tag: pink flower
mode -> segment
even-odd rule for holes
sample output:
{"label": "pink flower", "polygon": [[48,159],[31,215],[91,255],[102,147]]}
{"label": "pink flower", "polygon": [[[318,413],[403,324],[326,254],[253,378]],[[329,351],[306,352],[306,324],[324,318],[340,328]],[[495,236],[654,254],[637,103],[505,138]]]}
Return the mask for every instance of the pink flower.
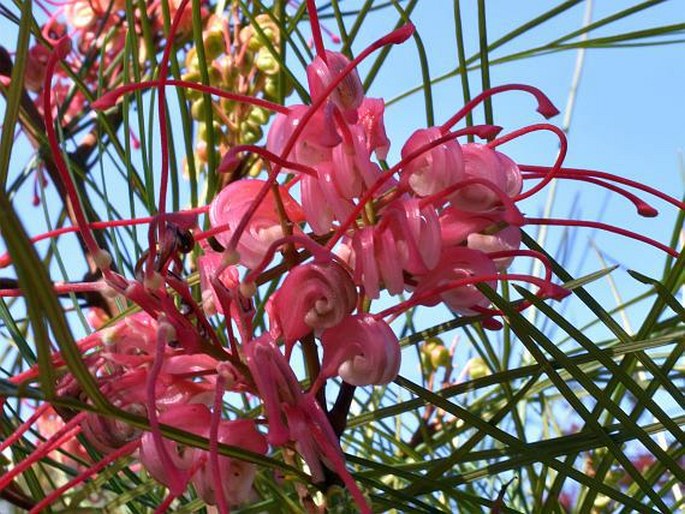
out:
{"label": "pink flower", "polygon": [[102,331],[102,339],[105,344],[105,350],[109,353],[123,355],[134,355],[145,354],[150,355],[154,354],[157,337],[157,321],[145,312],[138,312],[125,317],[113,326]]}
{"label": "pink flower", "polygon": [[[81,423],[81,428],[83,435],[94,448],[106,455],[116,450],[137,439],[141,436],[142,431],[124,421],[102,416],[89,412]],[[130,404],[125,409],[126,411],[137,415],[145,415],[146,413],[144,406],[140,404]]]}
{"label": "pink flower", "polygon": [[352,237],[350,263],[353,268],[355,281],[364,286],[365,292],[371,299],[379,297],[381,279],[390,294],[398,294],[404,290],[404,271],[413,274],[422,274],[427,272],[437,264],[441,251],[440,228],[437,214],[433,206],[429,204],[421,206],[419,199],[409,198],[394,201],[381,212],[382,217],[378,225],[366,227],[356,231]]}
{"label": "pink flower", "polygon": [[[497,271],[494,263],[484,252],[463,247],[453,247],[445,249],[436,267],[432,270],[419,278],[418,286],[413,294],[417,297],[427,295],[420,303],[431,306],[443,301],[451,308],[457,312],[468,315],[477,313],[476,307],[485,307],[489,305],[489,300],[473,285],[463,285],[451,288],[450,284],[462,279],[473,279],[484,282],[494,289],[496,285],[495,275]],[[445,288],[445,290],[435,295],[429,295],[432,290]]]}
{"label": "pink flower", "polygon": [[[182,445],[174,441],[162,439],[162,447],[158,447],[152,432],[147,432],[142,436],[140,451],[140,460],[152,477],[166,486],[172,488],[180,483],[187,483],[189,476],[189,471],[194,464],[199,465],[198,460],[203,457],[203,450]],[[176,406],[159,416],[159,422],[198,435],[207,434],[211,421],[211,413],[205,405],[196,404]],[[168,456],[170,466],[166,465],[162,451]]]}
{"label": "pink flower", "polygon": [[[209,453],[204,450],[183,445],[174,441],[163,439],[161,448],[156,442],[152,434],[148,432],[143,435],[140,448],[140,460],[150,474],[159,482],[173,490],[191,480],[198,494],[205,502],[212,504],[216,503],[215,481],[209,470]],[[230,505],[241,503],[249,498],[256,471],[255,465],[222,456],[218,458],[224,496]],[[202,437],[208,437],[211,423],[211,412],[204,404],[178,405],[159,416],[160,422]],[[264,436],[258,432],[252,420],[220,421],[219,430],[219,442],[236,446],[256,453],[265,454],[268,448]],[[168,460],[161,453],[166,453]]]}
{"label": "pink flower", "polygon": [[331,206],[327,201],[323,191],[321,182],[318,178],[304,175],[300,181],[302,204],[306,219],[315,235],[323,235],[329,232],[335,219],[335,214]]}
{"label": "pink flower", "polygon": [[386,159],[390,146],[390,142],[386,134],[383,117],[385,105],[383,99],[371,98],[365,97],[358,109],[358,125],[362,126],[365,133],[368,152],[375,152],[377,157],[382,160]]}
{"label": "pink flower", "polygon": [[[464,160],[461,147],[456,140],[451,140],[434,147],[406,163],[401,172],[403,181],[408,182],[410,188],[419,196],[426,196],[435,194],[458,182],[464,178]],[[439,128],[433,127],[415,131],[406,142],[401,151],[402,159],[406,159],[412,153],[443,136]]]}
{"label": "pink flower", "polygon": [[367,313],[348,317],[339,325],[322,333],[321,340],[324,352],[320,376],[320,380],[335,376],[339,376],[348,383],[358,386],[388,384],[398,375],[401,359],[401,354],[398,340],[391,328],[382,320],[377,319]]}
{"label": "pink flower", "polygon": [[290,271],[280,288],[272,298],[270,309],[272,324],[279,328],[283,335],[286,345],[286,355],[289,355],[293,345],[298,339],[313,331],[319,331],[336,326],[354,309],[357,301],[357,291],[350,275],[342,266],[331,260],[327,262],[316,262],[299,265]]}
{"label": "pink flower", "polygon": [[329,232],[333,225],[334,220],[344,220],[351,214],[355,206],[353,202],[340,194],[336,186],[333,174],[335,168],[328,163],[322,163],[317,166],[317,177],[306,175],[301,178],[301,186],[302,206],[307,220],[315,234],[323,235]]}
{"label": "pink flower", "polygon": [[[451,206],[444,209],[439,217],[442,242],[445,247],[461,246],[466,243],[467,247],[487,253],[514,250],[519,248],[521,241],[521,232],[519,227],[514,225],[507,225],[504,220],[505,210],[493,210],[488,212],[478,213],[463,211]],[[494,261],[498,271],[504,271],[513,261],[513,257],[498,258]]]}
{"label": "pink flower", "polygon": [[[208,464],[202,465],[192,478],[192,482],[199,497],[208,504],[215,505],[217,501],[216,483],[220,483],[223,490],[223,496],[230,505],[238,505],[246,502],[251,498],[253,485],[257,469],[255,464],[236,459],[223,456],[219,456],[218,461],[219,469],[214,472]],[[239,420],[221,421],[218,430],[218,442],[224,444],[238,447],[262,455],[266,454],[268,447],[265,437],[257,431],[255,421],[247,419],[237,419]],[[214,478],[217,472],[221,481],[219,482]]]}
{"label": "pink flower", "polygon": [[[217,312],[221,314],[225,314],[223,308],[215,290],[211,283],[211,279],[216,276],[218,270],[222,264],[222,255],[209,249],[205,249],[205,254],[199,257],[197,263],[200,275],[200,284],[202,292],[202,307],[207,313],[211,315]],[[234,266],[227,266],[217,278],[228,290],[238,287],[239,283],[238,269]],[[233,311],[230,317],[235,317]]]}
{"label": "pink flower", "polygon": [[[522,181],[521,174],[516,164],[509,158],[485,145],[470,143],[463,146],[464,168],[466,179],[476,178],[485,179],[511,197],[515,197],[521,191]],[[483,185],[476,184],[468,186],[457,191],[450,199],[451,203],[458,208],[463,210],[480,212],[489,210],[498,203],[499,199],[495,192]]]}
{"label": "pink flower", "polygon": [[[317,55],[307,68],[307,75],[312,101],[318,100],[329,85],[341,74],[343,70],[350,62],[343,54],[337,52],[325,51],[325,63],[322,57]],[[330,100],[353,122],[356,117],[355,111],[363,101],[364,91],[357,70],[351,70],[342,80],[330,96]]]}
{"label": "pink flower", "polygon": [[333,147],[340,143],[341,139],[335,128],[332,109],[330,105],[317,110],[307,123],[291,151],[286,155],[282,155],[285,148],[294,131],[300,124],[302,119],[311,107],[304,105],[293,105],[288,114],[279,113],[275,118],[268,133],[266,147],[270,152],[296,162],[310,166],[323,162],[330,161]]}
{"label": "pink flower", "polygon": [[349,141],[344,141],[333,149],[332,158],[332,172],[336,188],[339,194],[345,198],[350,199],[361,195],[363,183],[369,188],[373,184],[380,171],[378,165],[371,162],[365,133],[362,126],[352,125],[347,127],[349,131]]}
{"label": "pink flower", "polygon": [[270,444],[280,446],[293,441],[312,472],[313,482],[323,481],[324,477],[321,462],[325,462],[341,478],[355,500],[362,513],[372,513],[363,495],[347,470],[338,440],[325,414],[311,393],[304,394],[293,372],[282,353],[278,349],[269,333],[267,333],[249,342],[246,346],[247,363],[263,402],[268,421],[269,431],[267,437]]}
{"label": "pink flower", "polygon": [[27,60],[24,77],[24,84],[28,91],[38,92],[42,89],[45,77],[50,51],[41,44],[36,44],[29,50]]}
{"label": "pink flower", "polygon": [[[261,261],[272,243],[284,236],[277,205],[273,193],[270,191],[250,219],[246,229],[241,235],[236,248],[240,255],[240,263],[249,268],[256,267]],[[211,203],[209,214],[212,227],[228,226],[227,230],[216,235],[217,240],[226,246],[231,238],[231,232],[237,228],[242,218],[251,206],[253,199],[264,185],[264,181],[255,179],[245,179],[231,183],[223,189]],[[302,209],[284,188],[279,188],[286,214],[291,221],[298,222],[303,219]]]}
{"label": "pink flower", "polygon": [[[516,250],[520,247],[521,241],[521,232],[520,228],[513,226],[509,226],[491,234],[472,233],[467,238],[467,247],[487,253]],[[513,261],[514,257],[513,255],[509,257],[495,258],[493,261],[498,271],[503,271],[507,269]]]}

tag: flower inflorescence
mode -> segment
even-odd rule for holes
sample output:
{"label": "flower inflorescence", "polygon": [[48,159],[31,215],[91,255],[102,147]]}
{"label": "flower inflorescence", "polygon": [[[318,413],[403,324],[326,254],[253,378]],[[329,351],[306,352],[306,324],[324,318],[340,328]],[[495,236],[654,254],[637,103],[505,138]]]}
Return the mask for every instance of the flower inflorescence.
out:
{"label": "flower inflorescence", "polygon": [[[513,84],[484,92],[440,126],[416,129],[400,149],[400,162],[387,166],[390,141],[385,130],[383,99],[367,97],[356,68],[363,59],[383,46],[402,43],[414,33],[410,23],[373,43],[353,60],[324,47],[313,1],[307,1],[317,55],[306,69],[311,104],[279,105],[269,81],[279,66],[266,49],[264,36],[278,43],[278,28],[266,14],[256,18],[259,29],[228,30],[230,20],[210,17],[205,35],[206,63],[217,74],[211,86],[201,85],[197,52],[189,51],[184,81],[166,78],[166,61],[157,80],[130,84],[108,92],[90,106],[102,110],[114,107],[119,97],[144,88],[186,87],[196,120],[204,123],[207,99],[200,92],[224,98],[210,103],[213,110],[222,110],[226,126],[214,150],[223,152],[218,170],[224,186],[204,208],[166,213],[166,194],[160,193],[159,215],[129,222],[149,224],[149,247],[132,278],[119,273],[92,234],[115,223],[88,224],[58,143],[53,120],[60,93],[51,89],[58,62],[74,56],[68,36],[55,41],[52,53],[38,46],[30,53],[43,67],[32,66],[26,85],[40,84],[33,75],[43,73],[42,106],[54,159],[76,213],[75,224],[102,275],[100,281],[56,286],[59,291],[103,291],[121,298],[138,312],[115,318],[98,311],[96,331],[79,342],[85,364],[114,408],[148,420],[146,431],[100,413],[78,413],[2,479],[2,488],[33,462],[81,434],[104,458],[67,484],[72,488],[124,454],[135,454],[148,473],[171,491],[160,512],[192,484],[199,498],[223,511],[252,499],[256,464],[218,454],[219,443],[264,456],[271,446],[299,453],[316,484],[330,481],[331,472],[346,486],[362,512],[372,512],[369,502],[347,469],[341,448],[340,401],[330,408],[323,396],[331,378],[343,381],[340,396],[357,387],[385,385],[396,379],[401,363],[400,343],[389,323],[410,308],[443,304],[461,316],[474,316],[488,328],[501,326],[482,287],[494,290],[504,281],[529,282],[540,298],[561,300],[569,292],[554,282],[547,256],[521,247],[521,226],[540,223],[569,224],[613,229],[600,223],[526,218],[516,205],[558,177],[585,181],[612,189],[632,201],[643,217],[657,214],[649,204],[614,183],[655,191],[605,173],[562,168],[567,144],[562,130],[543,122],[500,135],[501,127],[484,125],[452,130],[477,105],[489,96],[515,90],[533,95],[544,118],[558,113],[548,98],[534,87]],[[520,165],[499,149],[510,140],[541,130],[553,132],[560,140],[560,153],[552,167]],[[64,12],[84,43],[101,3],[71,2]],[[251,406],[261,406],[261,415],[228,420],[222,414],[224,392],[248,393]],[[60,397],[89,401],[57,352],[52,357],[53,365],[63,370],[56,388]],[[547,270],[543,278],[506,272],[516,257],[539,259]],[[208,439],[207,449],[186,446],[163,435],[165,425]],[[186,0],[174,4],[167,51],[176,31],[190,31]],[[307,362],[308,386],[299,381],[290,363],[293,350],[300,343]],[[430,366],[444,365],[452,354],[432,345]],[[199,288],[191,287],[186,270],[188,253],[198,256],[190,263],[199,273]],[[383,295],[403,300],[374,313],[372,301]],[[35,367],[11,379],[19,385],[36,381],[40,370]],[[234,173],[247,154],[257,178]],[[254,322],[257,309],[265,310],[269,329],[259,330]],[[255,146],[272,111],[277,112],[262,146]],[[195,158],[207,164],[207,139],[200,140]],[[641,236],[642,240],[676,256],[676,251]],[[210,228],[201,231],[197,216],[206,213]],[[36,513],[56,498],[54,493],[34,507]],[[480,143],[460,143],[459,136],[478,136]],[[261,284],[279,283],[265,298]],[[522,187],[527,179],[541,180],[530,189]],[[680,201],[660,195],[681,209]],[[163,134],[161,146],[166,153],[167,139]],[[123,7],[114,1],[113,13]],[[614,227],[622,235],[637,236]]]}

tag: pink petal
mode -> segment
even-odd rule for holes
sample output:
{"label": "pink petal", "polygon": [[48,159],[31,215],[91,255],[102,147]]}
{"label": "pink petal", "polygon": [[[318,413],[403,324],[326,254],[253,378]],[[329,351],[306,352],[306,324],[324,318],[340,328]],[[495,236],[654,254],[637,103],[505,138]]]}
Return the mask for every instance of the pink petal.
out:
{"label": "pink petal", "polygon": [[279,290],[275,293],[271,310],[273,318],[281,328],[286,345],[286,355],[290,355],[290,349],[296,341],[313,330],[321,330],[335,326],[354,309],[357,301],[357,292],[349,273],[337,263],[331,262],[302,264],[292,269],[287,276]]}
{"label": "pink petal", "polygon": [[387,384],[398,375],[401,358],[401,354],[398,340],[391,328],[385,322],[367,314],[347,317],[338,327],[324,331],[321,337],[324,353],[321,371],[321,377],[332,377],[337,375],[350,384],[359,386]]}
{"label": "pink petal", "polygon": [[[464,160],[461,147],[457,141],[448,141],[425,151],[417,157],[407,162],[403,167],[401,173],[403,180],[407,181],[412,190],[419,196],[428,196],[439,192],[456,183],[464,177]],[[443,135],[437,127],[432,127],[425,129],[419,129],[412,134],[401,150],[402,159],[406,159],[409,155]]]}

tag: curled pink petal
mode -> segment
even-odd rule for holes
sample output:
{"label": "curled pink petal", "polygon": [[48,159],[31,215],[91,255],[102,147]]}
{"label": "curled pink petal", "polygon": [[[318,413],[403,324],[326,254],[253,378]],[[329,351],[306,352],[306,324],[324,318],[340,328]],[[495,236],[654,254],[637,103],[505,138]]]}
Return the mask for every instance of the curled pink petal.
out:
{"label": "curled pink petal", "polygon": [[326,201],[326,197],[323,192],[321,183],[317,178],[309,176],[303,176],[300,182],[301,189],[302,205],[306,219],[315,234],[319,235],[323,235],[329,232],[335,219],[335,215],[331,207]]}
{"label": "curled pink petal", "polygon": [[[307,77],[313,102],[317,100],[323,95],[325,90],[342,72],[346,66],[350,64],[349,59],[339,52],[325,51],[326,63],[319,55],[307,66]],[[354,111],[361,105],[364,95],[364,91],[357,71],[353,70],[345,76],[330,96],[332,102],[348,116],[355,116]]]}
{"label": "curled pink petal", "polygon": [[[520,247],[521,241],[521,232],[520,228],[513,226],[508,226],[493,234],[488,234],[472,233],[467,238],[467,247],[487,253],[516,250]],[[514,255],[506,257],[496,258],[493,261],[498,271],[504,271],[513,263]]]}
{"label": "curled pink petal", "polygon": [[274,317],[273,321],[281,327],[286,345],[286,355],[289,355],[293,344],[300,338],[314,330],[318,331],[335,326],[351,313],[357,303],[357,291],[349,274],[342,266],[331,260],[327,262],[302,264],[292,269],[273,298],[272,312]]}
{"label": "curled pink petal", "polygon": [[150,355],[154,354],[157,334],[157,321],[148,314],[144,312],[139,312],[128,316],[113,326],[102,331],[102,337],[108,352],[124,355],[135,355],[143,353]]}
{"label": "curled pink petal", "polygon": [[[515,191],[520,191],[522,182],[521,175],[517,165],[509,158],[485,145],[470,143],[463,146],[465,178],[470,179],[476,178],[486,180],[509,196],[516,195]],[[478,212],[487,211],[499,203],[499,199],[494,191],[482,185],[474,184],[458,190],[450,197],[451,204],[460,209]]]}
{"label": "curled pink petal", "polygon": [[450,307],[457,312],[468,315],[475,314],[474,307],[485,307],[489,305],[489,300],[473,285],[462,286],[452,290],[441,292],[434,296],[430,296],[430,292],[455,280],[472,277],[476,278],[480,276],[485,277],[483,282],[488,284],[491,288],[495,288],[496,283],[491,277],[495,275],[497,271],[494,262],[483,252],[464,247],[452,247],[444,250],[437,266],[427,274],[420,277],[414,296],[421,296],[428,295],[420,303],[430,306],[435,305],[442,300]]}
{"label": "curled pink petal", "polygon": [[371,98],[365,97],[358,109],[358,123],[364,130],[368,153],[374,152],[379,159],[386,160],[390,146],[390,142],[385,131],[384,120],[384,114],[385,104],[383,99]]}
{"label": "curled pink petal", "polygon": [[[271,244],[284,236],[277,205],[271,190],[257,208],[246,228],[241,235],[236,248],[240,256],[240,263],[249,268],[257,267]],[[227,245],[231,237],[231,232],[237,228],[244,214],[250,209],[253,199],[263,187],[265,181],[254,179],[245,179],[231,183],[220,192],[210,205],[209,216],[212,227],[228,226],[228,230],[217,234],[216,238],[222,245]],[[302,221],[303,215],[302,209],[284,188],[279,188],[280,194],[287,215],[292,222]]]}
{"label": "curled pink petal", "polygon": [[322,163],[318,167],[318,182],[325,201],[338,221],[347,219],[354,210],[355,206],[351,199],[340,194],[336,182],[336,176],[339,176],[342,168],[337,168],[334,163],[331,165]]}
{"label": "curled pink petal", "polygon": [[[199,257],[197,263],[200,275],[200,285],[202,292],[202,305],[205,311],[209,314],[217,313],[224,314],[222,305],[212,285],[211,280],[222,266],[222,255],[207,249],[204,255]],[[238,287],[239,283],[238,269],[234,266],[227,266],[217,278],[228,290]],[[234,312],[230,315],[235,318]]]}
{"label": "curled pink petal", "polygon": [[374,299],[379,297],[380,290],[379,285],[379,272],[375,254],[374,227],[365,227],[355,233],[353,240],[353,245],[355,256],[355,282],[363,284],[365,294],[370,298]]}
{"label": "curled pink petal", "polygon": [[[222,479],[223,496],[230,505],[238,505],[244,503],[252,497],[252,489],[257,469],[256,465],[236,459],[221,456],[218,459],[219,473]],[[223,444],[234,446],[259,454],[266,454],[268,448],[265,437],[257,430],[254,420],[240,419],[241,420],[223,421],[219,424],[218,441]],[[209,465],[204,465],[199,468],[192,478],[192,482],[199,497],[208,504],[213,505],[217,504],[217,494]]]}
{"label": "curled pink petal", "polygon": [[[165,467],[158,448],[153,439],[152,433],[148,432],[142,436],[140,451],[140,460],[152,477],[167,487],[171,487],[179,477],[189,470],[201,456],[203,451],[197,448],[187,447],[176,442],[164,439],[162,443],[171,460],[173,468],[169,469]],[[175,406],[159,416],[159,422],[199,435],[207,435],[211,420],[211,415],[209,410],[205,405],[197,404]]]}
{"label": "curled pink petal", "polygon": [[[428,196],[439,192],[464,178],[465,169],[464,158],[461,147],[456,140],[450,140],[432,148],[419,156],[409,161],[402,167],[401,174],[403,179],[418,196]],[[442,136],[439,128],[433,127],[425,129],[419,129],[412,134],[401,150],[401,154],[403,159],[427,144],[438,139]]]}
{"label": "curled pink petal", "polygon": [[510,158],[504,154],[496,151],[496,154],[500,163],[500,167],[505,177],[504,185],[503,189],[506,194],[512,198],[517,196],[521,192],[523,184],[523,179],[521,171],[516,163]]}
{"label": "curled pink petal", "polygon": [[367,147],[362,127],[355,125],[348,127],[351,135],[351,141],[342,143],[333,149],[331,165],[336,186],[343,197],[350,199],[361,195],[363,182],[369,187],[373,184],[378,174],[377,169],[370,159],[370,154]]}
{"label": "curled pink petal", "polygon": [[305,105],[295,105],[290,108],[290,113],[286,114],[279,113],[275,118],[268,133],[266,147],[268,151],[293,161],[309,166],[313,166],[321,162],[331,161],[331,149],[340,143],[341,139],[335,128],[332,109],[328,106],[316,111],[313,115],[296,141],[293,148],[288,155],[282,155],[289,140],[296,129],[300,124],[302,119],[309,111],[309,107]]}
{"label": "curled pink petal", "polygon": [[496,211],[491,211],[487,213],[477,213],[462,211],[450,205],[440,213],[439,221],[442,241],[445,247],[462,245],[467,239],[470,234],[478,233],[503,221],[501,214]]}
{"label": "curled pink petal", "polygon": [[387,384],[398,375],[401,359],[401,355],[399,343],[393,331],[383,320],[378,320],[367,313],[348,317],[338,326],[323,332],[321,340],[324,351],[320,377],[323,379],[339,375],[346,382],[358,386]]}

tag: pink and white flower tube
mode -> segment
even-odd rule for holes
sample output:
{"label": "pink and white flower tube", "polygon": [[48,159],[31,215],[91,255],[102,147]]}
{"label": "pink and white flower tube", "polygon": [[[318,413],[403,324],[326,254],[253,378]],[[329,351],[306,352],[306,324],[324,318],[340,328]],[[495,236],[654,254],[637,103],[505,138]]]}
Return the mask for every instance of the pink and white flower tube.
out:
{"label": "pink and white flower tube", "polygon": [[286,346],[286,355],[289,355],[293,345],[298,339],[313,331],[319,331],[334,327],[354,310],[357,300],[357,291],[350,275],[341,265],[332,260],[327,262],[315,262],[299,265],[290,271],[279,290],[274,295],[269,310],[271,321],[276,331],[282,333]]}
{"label": "pink and white flower tube", "polygon": [[[411,160],[404,165],[401,171],[402,178],[417,195],[422,197],[438,193],[458,182],[464,178],[464,158],[460,144],[455,140],[451,140],[434,147]],[[419,129],[412,134],[401,150],[401,155],[403,160],[416,151],[443,136],[439,128],[434,127]]]}
{"label": "pink and white flower tube", "polygon": [[388,384],[398,375],[401,359],[401,353],[398,339],[387,323],[368,314],[361,314],[348,317],[339,325],[322,333],[321,340],[324,352],[319,381],[338,375],[347,383],[358,386]]}
{"label": "pink and white flower tube", "polygon": [[[513,198],[522,190],[522,178],[521,173],[516,163],[503,154],[494,150],[485,144],[469,143],[462,147],[464,162],[464,179],[471,179],[479,178],[490,182],[508,196]],[[493,190],[483,185],[471,185],[459,190],[450,198],[452,205],[464,210],[477,212],[488,211],[499,203],[499,198]]]}
{"label": "pink and white flower tube", "polygon": [[[320,98],[325,90],[335,79],[339,77],[345,67],[350,64],[349,59],[340,53],[326,50],[325,55],[325,62],[322,57],[317,55],[307,67],[307,75],[311,96],[314,101]],[[330,99],[347,117],[351,117],[353,122],[356,115],[356,109],[361,105],[364,95],[363,87],[356,68],[346,75],[330,95]]]}
{"label": "pink and white flower tube", "polygon": [[[464,247],[454,247],[444,250],[439,262],[435,268],[425,275],[419,278],[419,283],[414,293],[415,297],[425,297],[419,302],[424,305],[431,306],[443,301],[455,311],[467,315],[477,314],[477,307],[487,307],[490,302],[473,284],[456,285],[452,288],[451,284],[466,279],[485,283],[492,288],[496,288],[496,278],[497,270],[493,261],[483,252]],[[430,295],[430,291],[445,289],[434,295]]]}
{"label": "pink and white flower tube", "polygon": [[[240,263],[249,268],[254,268],[261,262],[271,244],[284,236],[276,200],[270,191],[253,214],[245,230],[240,236],[236,249],[240,256]],[[251,179],[236,181],[225,187],[211,203],[209,213],[210,222],[213,228],[226,226],[227,230],[217,234],[216,238],[220,243],[227,245],[231,238],[231,234],[238,226],[242,218],[251,207],[253,201],[264,185],[264,180]],[[299,222],[303,220],[303,214],[301,208],[284,188],[279,188],[280,196],[287,215],[291,222]]]}
{"label": "pink and white flower tube", "polygon": [[[170,488],[179,483],[186,483],[191,480],[199,497],[208,504],[217,504],[216,480],[210,468],[209,459],[209,452],[164,439],[162,443],[163,449],[158,447],[151,432],[142,436],[140,451],[140,460],[150,474],[159,482]],[[218,462],[223,498],[231,505],[239,504],[249,499],[256,471],[256,465],[220,455]],[[217,440],[221,443],[236,446],[255,453],[265,454],[268,449],[265,437],[257,431],[254,420],[242,420],[228,421],[220,421]],[[177,405],[159,417],[160,422],[203,437],[209,437],[212,413],[205,405],[197,404]],[[163,450],[171,461],[164,465],[166,458],[160,454]]]}

